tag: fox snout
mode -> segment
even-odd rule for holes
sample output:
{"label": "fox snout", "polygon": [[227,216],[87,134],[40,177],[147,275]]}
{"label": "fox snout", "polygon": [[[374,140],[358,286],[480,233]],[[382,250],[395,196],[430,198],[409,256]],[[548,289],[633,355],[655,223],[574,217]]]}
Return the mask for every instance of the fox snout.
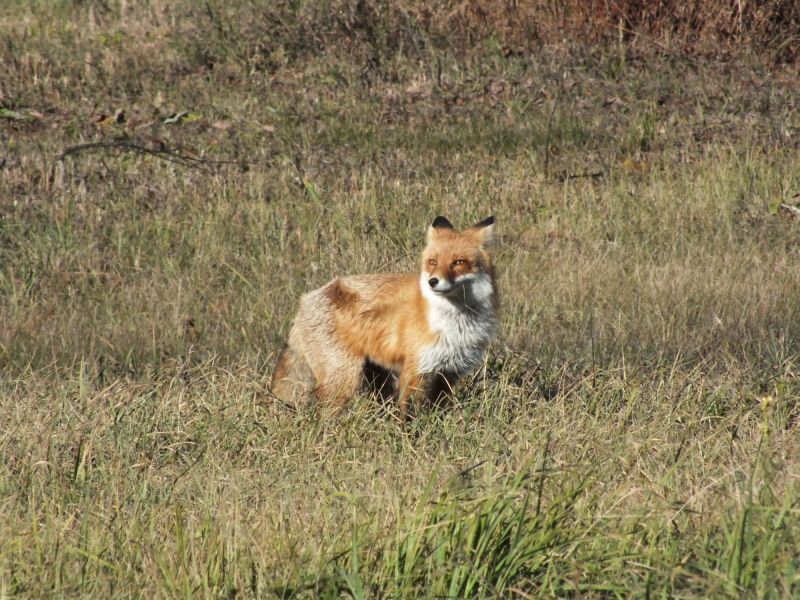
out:
{"label": "fox snout", "polygon": [[431,273],[428,278],[428,284],[433,291],[440,293],[448,293],[455,287],[455,283],[449,276],[438,276]]}

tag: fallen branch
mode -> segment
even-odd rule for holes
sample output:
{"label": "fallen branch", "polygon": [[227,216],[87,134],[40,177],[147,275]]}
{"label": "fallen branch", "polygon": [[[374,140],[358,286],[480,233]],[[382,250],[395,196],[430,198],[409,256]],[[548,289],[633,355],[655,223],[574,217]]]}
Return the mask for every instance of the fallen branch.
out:
{"label": "fallen branch", "polygon": [[567,181],[584,178],[597,179],[604,177],[605,173],[602,171],[593,171],[595,172],[574,173],[576,174],[564,173],[560,174],[554,177],[550,182],[563,183]]}
{"label": "fallen branch", "polygon": [[108,149],[129,151],[151,156],[193,168],[205,170],[205,165],[212,164],[235,164],[239,165],[250,164],[245,161],[219,160],[202,159],[184,155],[172,150],[164,148],[158,149],[153,149],[132,142],[120,141],[112,141],[110,142],[90,142],[67,147],[58,158],[63,162],[66,157],[86,151],[102,149]]}

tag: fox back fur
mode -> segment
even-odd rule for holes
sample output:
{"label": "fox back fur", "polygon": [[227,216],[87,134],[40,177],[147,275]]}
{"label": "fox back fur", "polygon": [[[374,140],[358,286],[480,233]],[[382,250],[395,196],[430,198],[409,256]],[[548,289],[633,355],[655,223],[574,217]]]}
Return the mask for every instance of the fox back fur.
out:
{"label": "fox back fur", "polygon": [[457,231],[447,219],[439,216],[428,229],[419,275],[376,274],[340,277],[303,296],[286,345],[275,369],[271,388],[276,397],[289,404],[304,403],[314,396],[324,403],[341,406],[358,391],[364,382],[365,369],[376,365],[392,374],[401,414],[407,414],[410,399],[424,397],[434,402],[450,392],[457,380],[481,364],[487,347],[496,333],[498,304],[492,258],[495,241],[493,216],[463,231]]}

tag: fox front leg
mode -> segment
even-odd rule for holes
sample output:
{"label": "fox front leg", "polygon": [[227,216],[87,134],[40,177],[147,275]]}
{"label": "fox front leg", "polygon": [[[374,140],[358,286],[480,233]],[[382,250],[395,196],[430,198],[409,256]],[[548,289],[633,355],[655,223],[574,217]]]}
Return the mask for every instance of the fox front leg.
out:
{"label": "fox front leg", "polygon": [[410,401],[412,397],[416,398],[423,389],[423,376],[419,373],[403,371],[399,377],[397,388],[398,392],[399,408],[402,420],[406,420],[408,416],[408,410]]}
{"label": "fox front leg", "polygon": [[457,380],[456,376],[450,374],[440,373],[428,375],[425,387],[425,396],[430,405],[440,407],[445,406],[451,401],[453,394],[453,388]]}

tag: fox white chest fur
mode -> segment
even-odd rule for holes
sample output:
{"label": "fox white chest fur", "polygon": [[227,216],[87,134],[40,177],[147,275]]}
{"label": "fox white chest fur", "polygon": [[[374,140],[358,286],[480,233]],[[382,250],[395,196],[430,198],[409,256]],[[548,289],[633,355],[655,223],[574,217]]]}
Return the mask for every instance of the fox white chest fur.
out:
{"label": "fox white chest fur", "polygon": [[424,347],[419,356],[417,367],[421,373],[448,373],[459,376],[475,369],[482,363],[487,346],[494,336],[497,328],[497,318],[494,308],[493,299],[494,291],[491,279],[487,273],[481,273],[463,286],[463,294],[456,298],[442,297],[431,290],[424,275],[420,282],[423,295],[427,303],[427,319],[429,327],[439,336],[435,342]]}

